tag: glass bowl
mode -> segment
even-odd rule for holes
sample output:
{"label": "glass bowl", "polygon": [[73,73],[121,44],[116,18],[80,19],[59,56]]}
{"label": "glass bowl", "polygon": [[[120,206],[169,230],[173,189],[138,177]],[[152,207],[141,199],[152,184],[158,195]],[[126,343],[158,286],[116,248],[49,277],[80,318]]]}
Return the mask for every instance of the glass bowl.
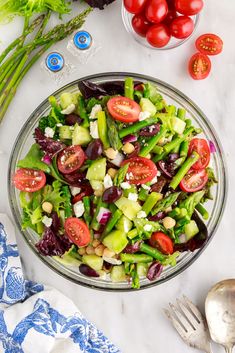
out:
{"label": "glass bowl", "polygon": [[180,46],[190,39],[189,38],[194,34],[194,33],[198,25],[200,16],[199,14],[194,16],[190,16],[192,19],[194,23],[194,29],[191,35],[188,37],[184,39],[179,39],[172,37],[167,45],[161,48],[157,48],[150,45],[145,37],[142,37],[137,34],[134,30],[132,26],[132,19],[134,15],[128,12],[125,8],[124,4],[122,2],[122,8],[121,10],[122,14],[122,18],[126,31],[131,34],[132,37],[140,44],[148,48],[155,50],[167,50],[176,48]]}
{"label": "glass bowl", "polygon": [[[215,171],[218,182],[213,191],[214,197],[214,201],[207,202],[207,208],[210,213],[210,217],[206,223],[209,236],[203,247],[193,252],[186,252],[181,254],[175,267],[166,267],[159,278],[152,282],[146,279],[141,280],[141,289],[160,284],[174,277],[190,266],[200,255],[211,240],[218,226],[222,216],[225,204],[227,191],[226,170],[225,166],[224,155],[219,141],[213,128],[208,120],[201,110],[187,97],[175,88],[162,81],[147,76],[130,73],[106,73],[89,76],[75,81],[63,87],[54,93],[55,97],[59,98],[60,94],[65,91],[73,92],[77,90],[77,83],[81,80],[90,80],[95,83],[101,83],[116,80],[123,80],[130,76],[139,81],[148,81],[157,85],[159,91],[167,100],[171,104],[182,107],[187,110],[187,115],[193,120],[194,124],[202,129],[204,137],[213,142],[217,152],[212,155],[211,163]],[[45,116],[49,111],[50,107],[47,98],[39,106],[30,116],[22,128],[17,138],[11,155],[8,174],[8,178],[9,182],[8,187],[10,204],[13,215],[18,228],[27,243],[37,256],[48,266],[62,276],[78,284],[93,288],[105,290],[128,291],[133,291],[127,282],[113,283],[109,280],[98,279],[86,277],[80,273],[77,267],[73,267],[67,266],[50,257],[44,257],[38,253],[35,244],[38,240],[38,235],[33,231],[29,229],[21,231],[21,214],[22,212],[19,201],[19,191],[11,184],[11,178],[16,169],[18,161],[23,158],[29,149],[33,142],[33,132],[38,123],[39,117]]]}

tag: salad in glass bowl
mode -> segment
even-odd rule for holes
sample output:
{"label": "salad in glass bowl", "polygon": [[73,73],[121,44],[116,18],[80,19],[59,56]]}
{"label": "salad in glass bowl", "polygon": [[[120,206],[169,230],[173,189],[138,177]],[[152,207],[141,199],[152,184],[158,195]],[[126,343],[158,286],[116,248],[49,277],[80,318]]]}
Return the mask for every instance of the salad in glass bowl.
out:
{"label": "salad in glass bowl", "polygon": [[17,168],[12,178],[13,185],[20,191],[19,196],[21,211],[21,226],[23,230],[31,229],[39,236],[35,246],[42,257],[51,257],[61,263],[70,264],[77,267],[81,275],[100,280],[107,279],[115,283],[128,281],[132,288],[138,289],[143,278],[149,281],[156,281],[165,266],[175,266],[182,251],[193,251],[202,247],[207,240],[208,235],[207,228],[202,219],[206,220],[210,217],[206,207],[207,200],[213,199],[211,189],[217,181],[214,171],[210,164],[211,154],[215,152],[215,145],[201,136],[202,130],[194,125],[187,115],[185,109],[168,103],[153,83],[127,77],[123,80],[95,83],[88,80],[79,81],[77,91],[62,93],[58,99],[52,95],[49,99],[51,107],[48,115],[38,118],[34,133],[34,141],[24,158],[17,161]]}

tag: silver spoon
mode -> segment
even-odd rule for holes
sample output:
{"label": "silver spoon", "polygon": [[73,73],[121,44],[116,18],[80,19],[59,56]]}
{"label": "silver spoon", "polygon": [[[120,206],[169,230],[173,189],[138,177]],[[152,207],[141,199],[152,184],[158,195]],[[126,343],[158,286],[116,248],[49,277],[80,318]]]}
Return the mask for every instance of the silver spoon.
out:
{"label": "silver spoon", "polygon": [[206,316],[211,336],[214,341],[219,344],[223,345],[227,353],[232,353],[233,348],[235,344],[235,279],[228,279],[230,280],[225,280],[218,283],[212,287],[207,296],[205,306]]}

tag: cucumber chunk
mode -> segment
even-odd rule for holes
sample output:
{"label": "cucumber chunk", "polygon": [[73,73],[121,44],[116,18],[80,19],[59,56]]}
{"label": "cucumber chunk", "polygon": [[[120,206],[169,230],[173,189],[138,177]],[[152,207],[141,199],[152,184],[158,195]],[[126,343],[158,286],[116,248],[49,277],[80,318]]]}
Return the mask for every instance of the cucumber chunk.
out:
{"label": "cucumber chunk", "polygon": [[128,242],[126,235],[123,231],[119,230],[114,230],[105,237],[103,241],[103,244],[112,251],[118,254],[127,246]]}
{"label": "cucumber chunk", "polygon": [[146,277],[148,270],[149,264],[147,263],[137,263],[137,273],[139,277]]}
{"label": "cucumber chunk", "polygon": [[84,127],[77,124],[76,123],[72,134],[72,144],[75,145],[80,145],[84,146],[88,144],[91,140],[91,137],[88,129]]}
{"label": "cucumber chunk", "polygon": [[113,266],[111,271],[110,275],[112,282],[121,282],[126,281],[126,277],[124,267],[123,265],[118,265],[120,266]]}
{"label": "cucumber chunk", "polygon": [[199,229],[195,221],[193,220],[191,220],[187,225],[186,223],[184,230],[186,237],[187,241],[194,237],[199,231]]}
{"label": "cucumber chunk", "polygon": [[60,126],[59,129],[59,135],[60,139],[64,140],[65,139],[72,139],[72,132],[70,128],[70,126],[69,126],[63,125],[65,126]]}
{"label": "cucumber chunk", "polygon": [[88,266],[97,271],[101,270],[103,265],[103,258],[93,254],[91,255],[83,255],[82,259],[84,264],[88,265]]}
{"label": "cucumber chunk", "polygon": [[117,229],[122,231],[126,233],[128,233],[131,229],[133,224],[124,214],[119,220],[116,225],[116,227]]}
{"label": "cucumber chunk", "polygon": [[132,201],[125,197],[121,197],[120,199],[115,202],[115,204],[123,213],[128,219],[133,220],[135,217],[136,219],[137,214],[141,209],[141,207],[137,201]]}
{"label": "cucumber chunk", "polygon": [[87,171],[86,178],[89,180],[96,180],[103,181],[106,174],[106,158],[100,158],[102,159],[95,160],[89,167]]}
{"label": "cucumber chunk", "polygon": [[146,111],[149,112],[151,117],[152,117],[156,114],[157,110],[157,109],[153,103],[147,98],[141,98],[140,102],[140,106],[142,111]]}
{"label": "cucumber chunk", "polygon": [[172,125],[172,129],[177,133],[179,134],[183,134],[184,130],[185,130],[186,124],[184,121],[179,118],[176,117],[172,117],[171,120]]}
{"label": "cucumber chunk", "polygon": [[81,94],[77,93],[75,93],[65,92],[61,94],[60,99],[60,103],[62,110],[66,109],[69,105],[74,104],[76,106],[78,102],[78,96]]}

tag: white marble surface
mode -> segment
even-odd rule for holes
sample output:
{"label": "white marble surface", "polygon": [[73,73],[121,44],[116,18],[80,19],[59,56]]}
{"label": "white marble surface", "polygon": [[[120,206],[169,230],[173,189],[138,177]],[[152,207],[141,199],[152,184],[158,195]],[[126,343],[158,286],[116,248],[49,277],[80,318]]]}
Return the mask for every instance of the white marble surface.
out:
{"label": "white marble surface", "polygon": [[[113,293],[99,292],[78,286],[63,279],[47,268],[28,248],[19,234],[18,241],[20,251],[28,278],[53,285],[72,298],[84,314],[105,332],[121,349],[123,353],[153,353],[157,352],[174,353],[190,352],[194,351],[183,344],[164,316],[162,309],[170,301],[184,293],[202,308],[206,294],[211,285],[224,278],[235,277],[235,225],[234,208],[235,188],[234,184],[235,172],[235,153],[234,147],[235,125],[234,121],[235,101],[235,47],[233,43],[235,30],[234,24],[235,2],[231,0],[207,0],[199,26],[193,38],[205,32],[213,32],[218,34],[224,39],[224,51],[222,55],[212,58],[213,64],[212,72],[209,78],[200,82],[193,81],[187,74],[186,65],[188,58],[195,51],[192,39],[182,47],[171,51],[159,52],[143,48],[133,41],[125,31],[122,23],[120,11],[121,2],[118,0],[103,12],[96,11],[89,17],[86,26],[103,48],[85,65],[77,64],[74,71],[63,79],[60,85],[89,74],[108,71],[127,71],[148,74],[170,83],[185,93],[199,105],[212,122],[220,137],[225,151],[228,165],[229,189],[227,205],[224,216],[216,235],[210,245],[197,261],[188,269],[176,278],[158,287],[134,293]],[[42,100],[58,88],[58,84],[51,81],[49,76],[41,70],[38,62],[24,80],[0,128],[0,211],[10,214],[7,193],[7,172],[9,156],[15,139],[23,123]],[[21,29],[21,21],[17,20],[10,25],[1,27],[0,34],[3,48]],[[56,46],[56,50],[65,50],[67,44],[61,43]],[[222,348],[215,347],[214,352],[222,352]],[[64,54],[70,60],[70,53]]]}

